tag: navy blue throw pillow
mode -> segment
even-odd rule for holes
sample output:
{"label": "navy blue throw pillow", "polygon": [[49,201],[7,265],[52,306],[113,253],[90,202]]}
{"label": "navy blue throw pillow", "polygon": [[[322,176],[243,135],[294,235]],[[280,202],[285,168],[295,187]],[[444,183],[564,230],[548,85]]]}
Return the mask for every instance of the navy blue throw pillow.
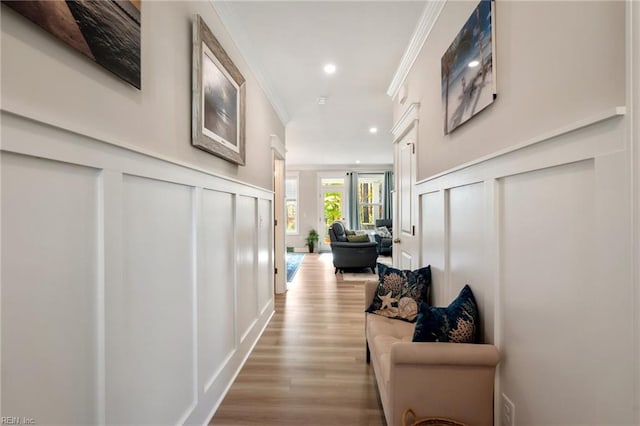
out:
{"label": "navy blue throw pillow", "polygon": [[378,262],[377,267],[379,279],[374,299],[366,312],[410,322],[414,322],[418,313],[418,307],[428,299],[431,282],[431,276],[430,265],[414,271],[397,269]]}
{"label": "navy blue throw pillow", "polygon": [[420,308],[413,337],[413,342],[443,342],[466,343],[476,343],[477,339],[477,332],[479,321],[478,308],[472,292],[469,286],[465,285],[455,300],[447,307],[433,307],[423,303]]}

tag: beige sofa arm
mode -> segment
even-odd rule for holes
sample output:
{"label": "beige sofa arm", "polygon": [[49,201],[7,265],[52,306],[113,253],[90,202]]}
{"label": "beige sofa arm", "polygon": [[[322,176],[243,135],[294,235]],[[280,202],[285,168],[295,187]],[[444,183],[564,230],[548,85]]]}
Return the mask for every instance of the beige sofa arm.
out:
{"label": "beige sofa arm", "polygon": [[401,415],[406,408],[412,408],[418,417],[442,417],[452,419],[470,426],[493,426],[493,400],[495,369],[499,361],[499,352],[493,345],[479,344],[398,342],[392,345],[390,357],[391,364],[388,388],[390,426],[401,425]]}
{"label": "beige sofa arm", "polygon": [[365,311],[371,304],[372,303],[375,296],[377,285],[377,280],[369,280],[365,282],[365,296],[364,303],[365,303],[364,307]]}
{"label": "beige sofa arm", "polygon": [[499,361],[499,353],[495,346],[487,344],[476,344],[428,342],[399,342],[392,345],[391,350],[391,365],[402,364],[407,364],[448,365],[475,366],[496,367]]}

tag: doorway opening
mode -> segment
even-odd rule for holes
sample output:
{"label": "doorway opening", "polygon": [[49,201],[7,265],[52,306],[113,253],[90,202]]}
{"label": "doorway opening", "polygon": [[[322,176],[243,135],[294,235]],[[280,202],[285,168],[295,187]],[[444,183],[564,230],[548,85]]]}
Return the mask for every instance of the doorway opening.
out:
{"label": "doorway opening", "polygon": [[330,252],[330,247],[329,228],[333,222],[340,220],[344,221],[346,216],[345,205],[345,177],[320,177],[320,212],[319,216],[322,222],[320,231],[319,248],[320,252]]}

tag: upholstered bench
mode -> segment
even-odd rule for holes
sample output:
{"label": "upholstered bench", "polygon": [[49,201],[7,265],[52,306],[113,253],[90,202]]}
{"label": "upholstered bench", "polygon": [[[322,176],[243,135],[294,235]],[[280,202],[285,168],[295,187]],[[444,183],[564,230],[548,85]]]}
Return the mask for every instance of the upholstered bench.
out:
{"label": "upholstered bench", "polygon": [[[470,343],[412,342],[416,324],[371,313],[366,313],[367,360],[373,367],[383,409],[388,426],[401,426],[403,410],[410,408],[420,417],[441,417],[455,420],[470,426],[482,425],[493,426],[493,398],[495,369],[499,361],[499,353],[493,345]],[[365,285],[365,309],[370,306],[376,295],[377,281],[367,281]]]}

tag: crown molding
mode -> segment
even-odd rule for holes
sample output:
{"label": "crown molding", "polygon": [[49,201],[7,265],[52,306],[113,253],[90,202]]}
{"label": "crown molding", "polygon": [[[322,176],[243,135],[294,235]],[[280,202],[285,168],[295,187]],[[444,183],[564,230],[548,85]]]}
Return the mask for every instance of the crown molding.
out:
{"label": "crown molding", "polygon": [[387,93],[391,98],[395,98],[409,73],[423,46],[441,13],[447,1],[448,0],[440,0],[438,1],[426,1],[425,6],[411,38],[408,46],[405,51],[388,89]]}
{"label": "crown molding", "polygon": [[274,134],[270,135],[270,144],[271,148],[280,160],[285,160],[286,156],[286,152],[287,152],[285,144],[282,142],[278,135]]}
{"label": "crown molding", "polygon": [[412,124],[419,120],[419,111],[420,103],[411,103],[401,117],[397,121],[391,130],[393,137],[393,143],[398,142],[401,137],[409,130]]}
{"label": "crown molding", "polygon": [[238,49],[270,102],[284,126],[289,122],[290,117],[281,99],[276,93],[270,80],[260,71],[264,68],[258,59],[252,44],[246,35],[237,17],[229,5],[232,2],[210,0],[211,4],[234,41]]}
{"label": "crown molding", "polygon": [[340,172],[353,171],[371,173],[380,173],[393,170],[393,164],[375,164],[370,164],[292,164],[287,164],[287,168],[288,172],[296,172],[303,171],[308,172],[308,171],[321,173],[328,172]]}

